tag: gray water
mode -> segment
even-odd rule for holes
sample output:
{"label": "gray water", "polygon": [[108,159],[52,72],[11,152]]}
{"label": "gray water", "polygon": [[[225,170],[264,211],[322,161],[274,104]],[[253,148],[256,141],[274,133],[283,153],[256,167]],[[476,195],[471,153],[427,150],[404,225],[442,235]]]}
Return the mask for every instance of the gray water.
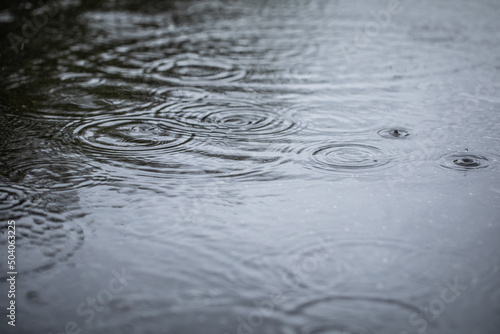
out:
{"label": "gray water", "polygon": [[[69,3],[15,53],[10,44],[2,50],[0,190],[0,225],[2,333],[261,333],[356,334],[453,333],[496,334],[500,328],[500,2],[492,0],[468,1],[402,1],[389,17],[387,1],[192,1],[105,3],[87,6]],[[7,325],[7,220],[16,220],[17,294],[16,328]],[[2,31],[21,35],[21,17],[7,8],[0,15]]]}

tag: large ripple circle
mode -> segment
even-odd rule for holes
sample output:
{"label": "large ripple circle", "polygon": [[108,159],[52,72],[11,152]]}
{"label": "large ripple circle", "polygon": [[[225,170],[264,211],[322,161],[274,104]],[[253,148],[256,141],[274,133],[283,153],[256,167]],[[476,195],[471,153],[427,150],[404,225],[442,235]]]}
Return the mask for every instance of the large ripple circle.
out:
{"label": "large ripple circle", "polygon": [[[394,298],[373,293],[370,295],[348,295],[323,293],[321,296],[312,296],[305,300],[299,304],[295,304],[288,312],[289,316],[300,317],[314,317],[315,321],[302,327],[300,333],[317,334],[364,334],[375,333],[372,329],[377,327],[376,333],[381,333],[394,332],[386,330],[390,327],[405,329],[407,325],[408,314],[421,311],[417,306],[402,299]],[[390,315],[392,320],[389,325],[383,319]],[[402,333],[405,331],[395,332]]]}
{"label": "large ripple circle", "polygon": [[146,66],[145,72],[150,75],[153,79],[160,81],[168,82],[176,84],[202,84],[207,85],[221,83],[226,83],[240,80],[245,77],[246,73],[243,69],[239,69],[236,65],[223,61],[215,59],[200,57],[195,55],[187,54],[181,56],[157,60],[150,63]]}
{"label": "large ripple circle", "polygon": [[298,130],[299,126],[285,111],[270,107],[238,101],[214,100],[195,103],[174,105],[169,107],[170,111],[163,111],[174,115],[179,121],[194,131],[196,135],[203,135],[212,137],[217,136],[227,138],[246,140],[253,140],[258,139],[273,140],[293,133]]}
{"label": "large ripple circle", "polygon": [[193,134],[182,132],[179,126],[175,121],[168,119],[161,119],[141,116],[139,117],[123,117],[109,118],[97,120],[78,125],[73,131],[74,138],[82,144],[86,149],[97,153],[121,155],[126,154],[143,154],[148,152],[169,151],[177,151],[185,149],[187,144],[193,139]]}
{"label": "large ripple circle", "polygon": [[303,148],[297,153],[302,154],[306,154],[309,167],[326,171],[341,173],[352,173],[357,171],[361,171],[379,168],[389,163],[390,159],[386,156],[382,150],[376,147],[368,145],[351,143],[327,143],[321,145]]}

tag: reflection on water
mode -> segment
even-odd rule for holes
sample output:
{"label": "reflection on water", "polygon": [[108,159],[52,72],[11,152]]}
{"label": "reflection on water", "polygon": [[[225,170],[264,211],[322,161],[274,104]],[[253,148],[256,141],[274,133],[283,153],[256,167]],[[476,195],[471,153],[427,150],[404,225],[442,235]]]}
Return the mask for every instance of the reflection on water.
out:
{"label": "reflection on water", "polygon": [[[99,1],[63,3],[60,15],[50,17],[15,53],[10,45],[1,45],[0,146],[0,247],[7,250],[7,220],[17,220],[18,298],[18,328],[2,327],[1,332],[63,332],[68,322],[75,321],[84,333],[446,333],[495,333],[500,326],[500,251],[498,244],[500,198],[499,73],[498,53],[499,7],[495,1],[401,2],[401,11],[393,15],[384,1],[295,1],[188,0],[111,3]],[[0,32],[23,35],[23,17],[32,21],[37,6],[6,2],[0,9]],[[111,272],[124,267],[134,279],[118,294],[105,295]],[[97,297],[93,318],[78,306],[90,297]],[[6,261],[1,260],[0,277],[6,278]]]}

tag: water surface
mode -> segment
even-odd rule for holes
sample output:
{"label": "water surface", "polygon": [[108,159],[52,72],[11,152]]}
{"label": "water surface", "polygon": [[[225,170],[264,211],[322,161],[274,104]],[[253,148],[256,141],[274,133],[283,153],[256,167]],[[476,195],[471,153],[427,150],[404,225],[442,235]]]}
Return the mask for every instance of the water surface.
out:
{"label": "water surface", "polygon": [[[386,1],[207,1],[195,0],[114,4],[67,4],[16,54],[8,44],[2,49],[0,191],[0,225],[4,233],[9,219],[17,220],[18,318],[15,330],[2,321],[2,333],[60,333],[73,321],[83,333],[358,333],[497,333],[500,323],[500,220],[500,35],[499,4],[494,1],[402,1],[399,10],[388,17],[372,15],[388,9]],[[21,34],[23,11],[18,7],[0,11],[1,32]],[[125,273],[128,280],[120,289],[109,288],[118,273]],[[1,256],[0,277],[6,282],[6,256]],[[5,232],[0,241],[3,255],[8,246]],[[2,297],[9,289],[1,282]],[[98,300],[93,309],[88,298]]]}

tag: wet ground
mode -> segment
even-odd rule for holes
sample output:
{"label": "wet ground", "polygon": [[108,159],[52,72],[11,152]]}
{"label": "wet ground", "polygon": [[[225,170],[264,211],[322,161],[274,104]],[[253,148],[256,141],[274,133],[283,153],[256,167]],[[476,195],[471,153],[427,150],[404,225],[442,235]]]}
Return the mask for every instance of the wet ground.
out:
{"label": "wet ground", "polygon": [[[497,333],[500,326],[500,4],[496,1],[305,1],[225,1],[110,2],[93,1],[85,5],[69,2],[49,7],[13,5],[0,11],[0,23],[4,45],[1,52],[0,145],[1,308],[8,307],[7,228],[9,220],[16,221],[16,327],[8,326],[5,315],[0,326],[2,333],[303,333],[312,334]],[[33,31],[24,26],[23,16],[38,24]]]}

